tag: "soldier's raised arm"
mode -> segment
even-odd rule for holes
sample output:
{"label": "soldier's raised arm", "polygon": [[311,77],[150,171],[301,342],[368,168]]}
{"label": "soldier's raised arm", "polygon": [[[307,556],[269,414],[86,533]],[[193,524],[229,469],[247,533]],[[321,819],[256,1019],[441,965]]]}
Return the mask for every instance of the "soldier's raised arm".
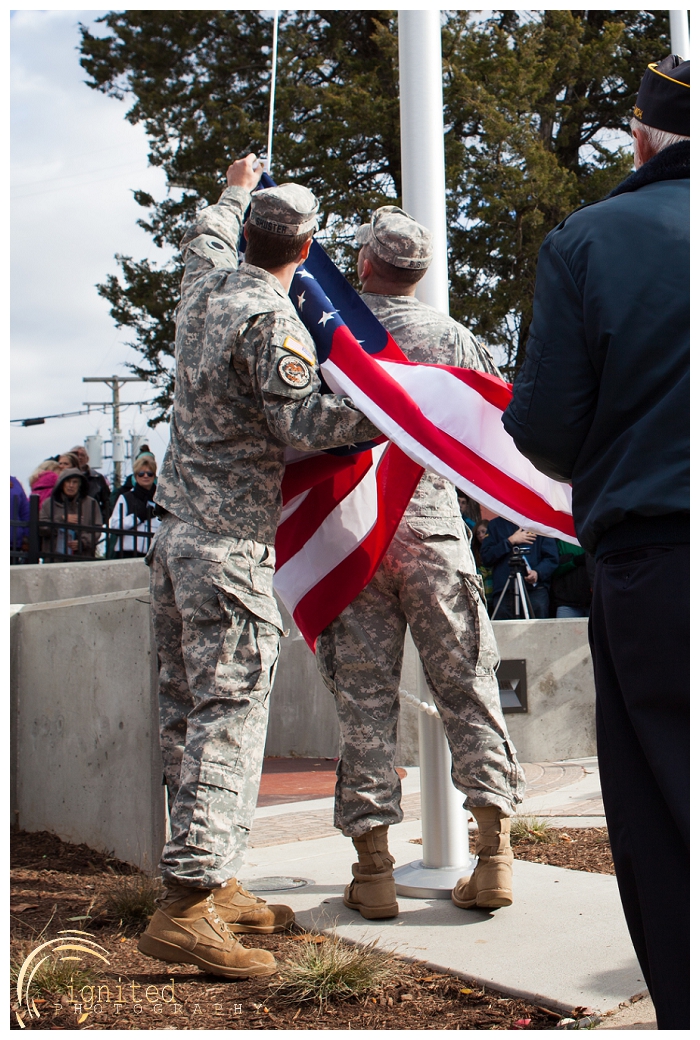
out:
{"label": "soldier's raised arm", "polygon": [[202,210],[194,223],[189,226],[180,243],[180,250],[186,265],[181,285],[181,293],[183,300],[193,283],[213,269],[219,267],[235,270],[238,266],[238,246],[245,213],[250,201],[250,195],[259,182],[263,169],[253,152],[234,162],[227,169],[227,185],[218,202]]}

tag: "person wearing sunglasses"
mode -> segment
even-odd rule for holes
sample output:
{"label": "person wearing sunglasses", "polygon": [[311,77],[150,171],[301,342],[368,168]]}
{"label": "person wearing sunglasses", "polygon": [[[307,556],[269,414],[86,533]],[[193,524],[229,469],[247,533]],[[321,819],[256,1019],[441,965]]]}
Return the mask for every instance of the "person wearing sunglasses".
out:
{"label": "person wearing sunglasses", "polygon": [[134,465],[134,475],[131,489],[124,485],[115,503],[108,526],[115,532],[110,538],[109,556],[115,558],[127,558],[144,557],[148,551],[152,535],[160,525],[160,520],[156,517],[154,499],[156,488],[157,465],[154,457],[150,453],[137,456]]}

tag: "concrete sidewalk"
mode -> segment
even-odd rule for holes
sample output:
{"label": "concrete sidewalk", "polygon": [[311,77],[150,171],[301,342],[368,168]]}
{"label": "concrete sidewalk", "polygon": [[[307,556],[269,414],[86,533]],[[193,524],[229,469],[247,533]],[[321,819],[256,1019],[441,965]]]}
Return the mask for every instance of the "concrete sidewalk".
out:
{"label": "concrete sidewalk", "polygon": [[[264,898],[291,904],[301,925],[318,930],[334,928],[339,935],[356,942],[378,939],[380,947],[490,986],[566,1012],[579,1005],[614,1014],[603,1022],[609,1028],[656,1028],[649,999],[618,1010],[646,987],[628,935],[614,877],[516,861],[514,868],[514,905],[494,912],[458,910],[449,900],[399,898],[400,916],[392,920],[369,922],[343,906],[342,895],[355,854],[351,843],[332,827],[332,798],[267,806],[257,810],[242,876],[244,883],[265,881]],[[571,762],[527,765],[528,794],[518,814],[546,816],[552,825],[604,826],[596,759]],[[420,858],[420,780],[418,768],[410,768],[402,784],[405,821],[391,828],[390,840],[397,867]],[[299,879],[307,884],[292,887]]]}

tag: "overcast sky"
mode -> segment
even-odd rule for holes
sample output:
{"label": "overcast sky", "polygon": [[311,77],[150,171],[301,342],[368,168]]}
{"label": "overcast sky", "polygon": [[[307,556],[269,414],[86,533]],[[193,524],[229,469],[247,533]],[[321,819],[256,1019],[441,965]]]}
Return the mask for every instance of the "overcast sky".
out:
{"label": "overcast sky", "polygon": [[[80,410],[84,401],[112,400],[107,385],[82,383],[82,376],[128,374],[125,363],[138,361],[139,355],[127,346],[130,331],[117,329],[95,287],[110,272],[116,273],[115,252],[155,260],[164,256],[135,222],[144,212],[133,202],[132,189],[143,188],[159,198],[165,194],[165,176],[147,163],[148,146],[143,130],[124,121],[127,105],[88,88],[78,58],[79,22],[92,25],[101,11],[17,11],[11,15],[11,223],[11,419]],[[53,419],[38,427],[11,426],[11,470],[28,490],[27,477],[40,460],[69,448],[97,431],[108,437],[112,414],[94,413],[73,418]],[[131,408],[122,412],[122,429],[145,433],[148,413]],[[160,463],[167,442],[168,428],[164,425],[146,435]],[[145,400],[151,392],[148,384],[131,383],[122,388],[123,400]]]}
{"label": "overcast sky", "polygon": [[[127,105],[88,88],[79,61],[79,22],[92,26],[92,32],[105,32],[95,21],[102,11],[16,11],[11,14],[11,387],[10,418],[17,419],[81,410],[85,401],[111,400],[107,385],[82,383],[83,376],[128,375],[126,364],[141,358],[128,344],[131,332],[115,328],[107,303],[97,295],[96,284],[117,271],[115,252],[161,263],[167,258],[135,223],[144,213],[133,200],[132,190],[145,189],[158,199],[166,194],[165,177],[147,163],[148,147],[144,130],[125,122]],[[27,476],[43,458],[68,449],[96,431],[108,438],[112,413],[87,415],[53,419],[38,427],[10,426],[11,471],[28,489]],[[122,411],[122,429],[145,434],[160,463],[167,442],[169,428],[164,423],[151,432],[145,424],[151,412],[131,408]],[[146,400],[153,392],[149,384],[130,383],[122,389],[123,400]]]}

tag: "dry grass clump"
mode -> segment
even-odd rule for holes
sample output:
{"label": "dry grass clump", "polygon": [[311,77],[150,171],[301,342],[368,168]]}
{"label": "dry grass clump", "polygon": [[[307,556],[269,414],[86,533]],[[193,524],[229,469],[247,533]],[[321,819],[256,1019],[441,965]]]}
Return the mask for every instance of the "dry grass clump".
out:
{"label": "dry grass clump", "polygon": [[[33,997],[39,996],[48,997],[67,995],[79,992],[82,987],[97,985],[101,980],[96,967],[86,966],[76,957],[66,957],[59,954],[49,952],[44,958],[40,959],[31,977],[31,993]],[[40,942],[35,941],[20,943],[13,952],[10,961],[10,976],[12,988],[16,988],[18,977],[25,960],[35,951]]]}
{"label": "dry grass clump", "polygon": [[121,877],[105,896],[104,909],[109,917],[123,928],[143,925],[154,914],[156,907],[156,901],[163,889],[161,880],[140,874]]}
{"label": "dry grass clump", "polygon": [[376,940],[372,943],[351,945],[335,935],[316,938],[323,940],[303,943],[291,958],[281,965],[279,973],[281,981],[274,995],[298,1003],[313,1001],[323,1006],[329,999],[346,999],[369,991],[392,979],[396,973],[396,966],[391,955],[378,950]]}
{"label": "dry grass clump", "polygon": [[511,820],[511,840],[513,844],[528,842],[532,844],[548,844],[556,841],[555,836],[546,820],[533,817],[517,817]]}

